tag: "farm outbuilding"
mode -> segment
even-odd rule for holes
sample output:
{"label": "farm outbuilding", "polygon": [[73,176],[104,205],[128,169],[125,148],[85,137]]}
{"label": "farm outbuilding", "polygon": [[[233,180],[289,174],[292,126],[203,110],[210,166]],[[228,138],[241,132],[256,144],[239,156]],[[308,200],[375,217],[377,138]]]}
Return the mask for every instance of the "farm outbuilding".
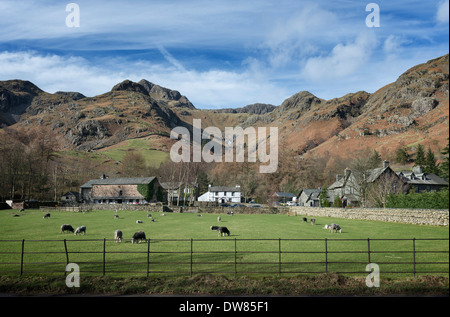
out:
{"label": "farm outbuilding", "polygon": [[161,201],[163,196],[162,189],[156,177],[123,178],[110,178],[103,176],[101,178],[88,181],[80,187],[81,199],[83,202],[92,203],[123,204],[140,204]]}

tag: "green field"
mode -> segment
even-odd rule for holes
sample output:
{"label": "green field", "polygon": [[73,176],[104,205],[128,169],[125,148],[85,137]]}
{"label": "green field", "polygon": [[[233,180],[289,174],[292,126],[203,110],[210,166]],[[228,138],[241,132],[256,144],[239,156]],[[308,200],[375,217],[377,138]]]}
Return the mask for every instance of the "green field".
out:
{"label": "green field", "polygon": [[[0,275],[8,274],[15,275],[20,274],[20,263],[25,274],[54,272],[58,274],[63,273],[67,262],[65,248],[67,247],[69,262],[79,264],[81,271],[87,274],[113,276],[143,276],[155,274],[164,275],[175,274],[188,275],[192,273],[250,274],[276,276],[281,274],[318,273],[324,272],[355,273],[363,277],[369,259],[368,248],[370,248],[370,262],[379,264],[381,272],[410,272],[395,275],[411,277],[413,271],[420,272],[448,271],[448,240],[420,240],[425,239],[449,239],[448,227],[423,226],[380,222],[330,218],[316,218],[316,226],[302,222],[300,216],[292,217],[280,214],[264,215],[237,214],[233,216],[221,215],[221,226],[226,226],[231,232],[231,236],[218,237],[217,232],[209,230],[211,225],[218,225],[217,214],[203,214],[201,218],[197,214],[151,213],[156,222],[151,222],[145,211],[119,211],[119,219],[114,219],[114,211],[96,211],[85,213],[63,212],[52,212],[50,219],[43,219],[44,211],[30,210],[20,213],[15,210],[0,211]],[[60,233],[61,224],[70,224],[75,228],[83,225],[87,227],[87,235],[77,236],[70,233]],[[134,232],[140,230],[146,233],[149,243],[131,244],[130,240]],[[331,233],[322,226],[337,222],[343,229],[343,233]],[[121,244],[112,241],[115,229],[120,229],[124,234],[124,240]],[[22,239],[24,239],[24,256],[21,260]],[[429,264],[429,262],[444,262],[444,264]],[[137,224],[135,220],[142,220],[143,224]],[[437,254],[428,251],[445,251]],[[398,241],[388,239],[406,239]]]}

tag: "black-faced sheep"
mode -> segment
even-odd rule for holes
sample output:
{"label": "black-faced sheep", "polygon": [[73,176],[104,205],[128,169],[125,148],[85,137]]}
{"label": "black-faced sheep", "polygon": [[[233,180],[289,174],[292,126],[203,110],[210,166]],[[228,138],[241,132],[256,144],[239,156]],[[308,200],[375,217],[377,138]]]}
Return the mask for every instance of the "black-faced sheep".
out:
{"label": "black-faced sheep", "polygon": [[230,232],[228,228],[227,227],[211,226],[210,228],[211,230],[215,230],[218,231],[218,235],[221,236],[227,235],[230,236]]}
{"label": "black-faced sheep", "polygon": [[118,242],[122,242],[122,240],[123,234],[121,230],[116,230],[114,233],[114,239],[116,243]]}
{"label": "black-faced sheep", "polygon": [[51,218],[50,217],[50,213],[46,213],[43,217],[43,219]]}
{"label": "black-faced sheep", "polygon": [[63,224],[61,227],[61,233],[66,232],[66,231],[74,233],[74,229],[71,225],[67,224]]}
{"label": "black-faced sheep", "polygon": [[315,225],[315,218],[311,218],[310,221],[312,225]]}
{"label": "black-faced sheep", "polygon": [[142,241],[147,241],[146,238],[146,236],[144,232],[143,231],[140,231],[136,232],[133,236],[131,240],[132,243],[138,243]]}
{"label": "black-faced sheep", "polygon": [[306,217],[302,217],[302,221],[305,222],[307,222],[307,218]]}

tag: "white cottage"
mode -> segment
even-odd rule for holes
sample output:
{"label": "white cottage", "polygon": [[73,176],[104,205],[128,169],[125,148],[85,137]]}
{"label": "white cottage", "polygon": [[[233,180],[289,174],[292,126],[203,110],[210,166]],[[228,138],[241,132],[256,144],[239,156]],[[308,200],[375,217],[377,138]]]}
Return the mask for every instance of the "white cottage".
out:
{"label": "white cottage", "polygon": [[213,186],[209,185],[208,192],[204,193],[203,195],[199,196],[198,201],[208,202],[229,203],[227,202],[236,203],[240,203],[242,198],[241,190],[239,185],[233,187],[217,186]]}

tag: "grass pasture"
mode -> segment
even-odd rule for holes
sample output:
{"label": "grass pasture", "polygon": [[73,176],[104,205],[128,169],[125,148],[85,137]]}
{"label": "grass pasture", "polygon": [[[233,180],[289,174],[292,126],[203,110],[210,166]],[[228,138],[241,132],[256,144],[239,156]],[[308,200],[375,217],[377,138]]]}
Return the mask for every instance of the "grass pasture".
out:
{"label": "grass pasture", "polygon": [[[316,226],[302,222],[301,218],[277,214],[269,215],[237,214],[233,216],[221,215],[221,225],[230,228],[231,236],[219,237],[216,231],[211,231],[209,226],[218,225],[217,214],[203,214],[201,218],[196,214],[182,213],[151,213],[156,222],[151,222],[145,211],[119,211],[119,219],[114,219],[114,211],[95,211],[87,213],[52,212],[50,219],[43,219],[44,211],[30,210],[20,213],[14,210],[0,211],[0,275],[19,275],[20,271],[22,240],[24,239],[23,271],[25,275],[53,272],[63,274],[67,261],[65,248],[68,252],[69,262],[79,264],[81,273],[100,277],[105,269],[105,276],[146,276],[148,270],[151,275],[184,275],[209,273],[274,276],[304,273],[352,273],[365,278],[365,266],[370,262],[379,264],[382,277],[389,276],[390,272],[411,272],[406,274],[393,274],[397,277],[411,277],[414,269],[417,273],[439,271],[448,272],[448,240],[421,240],[426,239],[449,239],[448,227],[423,226],[370,221],[329,218],[316,218]],[[77,236],[70,233],[60,233],[61,224],[70,224],[75,228],[82,225],[87,226],[87,235]],[[151,243],[131,244],[130,240],[134,232],[143,230]],[[322,226],[337,222],[343,229],[343,233],[331,233]],[[123,230],[125,240],[118,244],[112,240],[115,229]],[[445,262],[442,264],[430,264],[430,262]],[[142,220],[143,224],[137,224],[135,220]],[[444,251],[435,254],[428,251]],[[412,264],[414,256],[416,265]]]}

